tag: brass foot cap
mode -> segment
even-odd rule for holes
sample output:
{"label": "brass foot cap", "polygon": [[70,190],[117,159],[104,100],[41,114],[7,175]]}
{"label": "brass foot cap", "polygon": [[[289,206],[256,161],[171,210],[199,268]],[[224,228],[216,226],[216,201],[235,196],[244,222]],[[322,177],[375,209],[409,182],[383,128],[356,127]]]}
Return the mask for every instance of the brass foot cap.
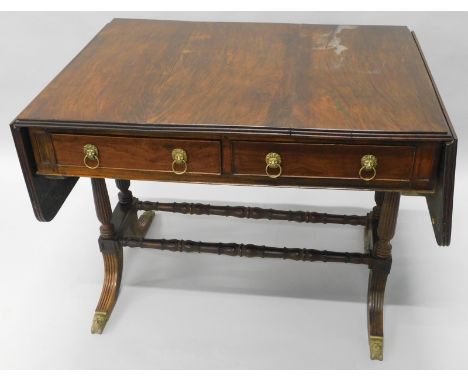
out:
{"label": "brass foot cap", "polygon": [[378,360],[382,361],[383,359],[383,337],[379,336],[369,336],[370,357],[371,360]]}
{"label": "brass foot cap", "polygon": [[95,312],[91,329],[91,333],[94,334],[102,334],[103,331],[108,319],[107,314],[106,312]]}

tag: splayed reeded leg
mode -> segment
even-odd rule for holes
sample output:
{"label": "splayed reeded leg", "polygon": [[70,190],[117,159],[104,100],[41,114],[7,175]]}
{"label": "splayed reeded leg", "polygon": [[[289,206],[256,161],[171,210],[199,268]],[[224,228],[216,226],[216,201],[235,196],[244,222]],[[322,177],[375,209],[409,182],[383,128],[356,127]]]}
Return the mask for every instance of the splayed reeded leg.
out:
{"label": "splayed reeded leg", "polygon": [[92,325],[91,332],[101,334],[111,314],[117,300],[121,280],[123,264],[123,252],[122,247],[119,242],[115,239],[115,230],[114,226],[111,222],[112,214],[109,198],[105,181],[104,179],[96,179],[91,179],[94,199],[97,216],[101,224],[99,241],[104,262],[104,280],[101,295],[95,313]]}
{"label": "splayed reeded leg", "polygon": [[121,280],[123,261],[123,254],[122,247],[119,245],[117,249],[108,251],[104,249],[102,252],[105,272],[103,286],[98,304],[95,313],[92,325],[91,332],[97,334],[102,334],[102,333],[116,303],[119,291]]}
{"label": "splayed reeded leg", "polygon": [[390,192],[376,192],[376,206],[372,211],[373,226],[377,227],[374,231],[374,242],[371,251],[371,258],[369,264],[369,268],[368,301],[367,305],[368,311],[368,329],[370,352],[370,358],[374,360],[383,360],[383,316],[384,296],[387,277],[391,267],[391,246],[390,242],[394,235],[396,224],[400,197],[400,193]]}

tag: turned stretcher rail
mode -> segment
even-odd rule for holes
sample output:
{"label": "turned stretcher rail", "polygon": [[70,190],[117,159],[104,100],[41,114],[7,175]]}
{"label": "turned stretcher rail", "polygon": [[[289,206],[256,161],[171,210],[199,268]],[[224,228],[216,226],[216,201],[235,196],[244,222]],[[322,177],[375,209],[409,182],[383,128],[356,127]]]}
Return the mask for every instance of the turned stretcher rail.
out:
{"label": "turned stretcher rail", "polygon": [[367,226],[367,216],[330,214],[325,213],[298,211],[288,211],[272,209],[266,209],[255,207],[233,206],[215,206],[207,204],[193,203],[169,203],[142,201],[137,201],[136,206],[137,210],[170,212],[177,213],[199,215],[216,215],[228,217],[277,220],[312,223],[335,224],[342,224]]}
{"label": "turned stretcher rail", "polygon": [[211,253],[213,254],[246,257],[255,257],[270,258],[287,259],[299,261],[311,261],[338,262],[360,264],[368,264],[369,255],[365,253],[351,252],[339,252],[311,249],[270,247],[266,246],[259,246],[251,244],[223,243],[199,242],[187,240],[167,239],[143,239],[131,237],[123,237],[119,241],[122,246],[129,247],[147,248],[180,252]]}

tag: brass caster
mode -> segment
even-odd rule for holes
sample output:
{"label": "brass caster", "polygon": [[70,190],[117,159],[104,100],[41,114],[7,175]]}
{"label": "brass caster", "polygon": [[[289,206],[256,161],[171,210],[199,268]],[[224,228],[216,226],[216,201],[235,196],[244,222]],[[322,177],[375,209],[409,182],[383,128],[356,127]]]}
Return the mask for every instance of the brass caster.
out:
{"label": "brass caster", "polygon": [[383,359],[383,337],[377,336],[370,336],[369,339],[370,355],[370,359],[373,360],[378,360],[382,361]]}
{"label": "brass caster", "polygon": [[91,333],[94,334],[102,334],[103,331],[108,319],[107,313],[105,312],[95,312],[91,329]]}

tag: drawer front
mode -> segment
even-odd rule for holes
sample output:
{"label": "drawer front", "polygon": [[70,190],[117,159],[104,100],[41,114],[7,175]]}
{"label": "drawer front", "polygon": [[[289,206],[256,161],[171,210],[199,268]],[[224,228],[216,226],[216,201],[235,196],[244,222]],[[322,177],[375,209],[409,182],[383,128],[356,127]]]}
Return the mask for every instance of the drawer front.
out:
{"label": "drawer front", "polygon": [[[56,163],[58,167],[76,167],[83,168],[92,175],[94,170],[97,173],[109,169],[120,169],[142,171],[173,172],[173,162],[172,151],[177,148],[184,150],[186,154],[187,174],[221,174],[221,150],[219,141],[180,139],[171,139],[140,137],[124,137],[64,134],[52,134],[51,138],[55,153]],[[89,144],[94,146],[98,149],[99,166],[95,170],[85,168],[83,147]],[[175,165],[175,171],[184,171],[184,165]],[[90,160],[88,165],[95,166],[98,162]]]}
{"label": "drawer front", "polygon": [[[377,160],[376,172],[372,184],[381,181],[411,181],[416,148],[412,146],[398,146],[327,144],[305,144],[236,141],[232,143],[233,156],[232,161],[233,174],[240,175],[251,175],[266,176],[266,155],[271,152],[279,154],[281,158],[281,174],[279,178],[320,178],[353,179],[360,180],[359,172],[362,167],[361,160],[364,155],[373,155]],[[368,178],[373,176],[373,170],[368,171],[364,170],[361,175]],[[278,169],[269,168],[269,173],[273,175],[278,174]]]}
{"label": "drawer front", "polygon": [[[431,142],[374,143],[318,142],[255,141],[247,139],[227,139],[223,136],[203,137],[127,136],[99,133],[95,134],[75,134],[71,132],[50,132],[33,127],[29,132],[34,153],[37,174],[48,176],[78,176],[167,181],[312,187],[400,190],[431,192],[434,188],[441,149],[440,144]],[[98,151],[99,165],[94,169],[85,167],[84,145],[94,145]],[[270,153],[277,153],[281,158],[281,173],[277,178],[279,168],[269,167],[270,177],[266,172],[266,155]],[[364,155],[371,155],[376,158],[375,177],[372,169],[361,172],[362,178],[373,178],[366,181],[360,177],[361,162]],[[173,152],[177,148],[185,151],[187,168],[183,165],[174,166]],[[98,162],[91,160],[87,164],[92,168]]]}

